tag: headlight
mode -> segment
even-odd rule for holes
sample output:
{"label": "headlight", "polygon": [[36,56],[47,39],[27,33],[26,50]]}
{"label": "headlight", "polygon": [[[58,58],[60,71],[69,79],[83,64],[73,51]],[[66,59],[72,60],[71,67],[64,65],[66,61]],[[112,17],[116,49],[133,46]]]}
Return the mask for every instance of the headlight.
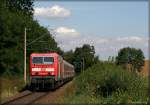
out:
{"label": "headlight", "polygon": [[32,71],[41,71],[41,68],[32,68]]}
{"label": "headlight", "polygon": [[46,68],[46,71],[54,71],[54,68]]}

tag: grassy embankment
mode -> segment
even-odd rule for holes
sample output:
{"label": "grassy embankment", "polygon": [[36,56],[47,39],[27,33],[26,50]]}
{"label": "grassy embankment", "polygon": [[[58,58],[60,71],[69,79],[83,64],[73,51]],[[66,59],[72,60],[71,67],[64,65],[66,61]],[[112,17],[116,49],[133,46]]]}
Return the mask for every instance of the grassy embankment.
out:
{"label": "grassy embankment", "polygon": [[9,76],[8,74],[5,75],[4,73],[4,75],[0,77],[0,86],[1,84],[0,91],[0,97],[1,95],[0,100],[3,101],[12,96],[18,94],[16,93],[20,93],[18,92],[23,89],[25,86],[24,82],[22,77],[24,76],[18,77],[20,76],[11,76],[13,75]]}
{"label": "grassy embankment", "polygon": [[149,101],[148,86],[149,86],[148,81],[149,83],[148,78],[150,77],[143,77],[139,76],[134,73],[123,69],[119,66],[116,66],[115,64],[104,62],[106,63],[101,63],[103,62],[96,64],[77,77],[74,83],[75,87],[73,94],[68,97],[67,97],[64,99],[66,103],[74,104],[79,103],[89,103],[87,104],[93,103],[112,104],[123,103],[128,105],[130,103],[144,103]]}

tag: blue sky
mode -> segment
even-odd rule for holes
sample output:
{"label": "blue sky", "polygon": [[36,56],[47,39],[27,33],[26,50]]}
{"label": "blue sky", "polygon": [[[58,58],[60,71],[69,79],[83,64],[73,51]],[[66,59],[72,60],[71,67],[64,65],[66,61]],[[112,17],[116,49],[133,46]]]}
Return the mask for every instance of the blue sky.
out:
{"label": "blue sky", "polygon": [[48,1],[36,1],[34,4],[35,11],[35,15],[34,17],[38,20],[40,24],[50,29],[54,29],[55,33],[57,34],[56,37],[56,41],[60,42],[59,46],[61,46],[63,50],[67,51],[83,44],[83,42],[86,43],[92,44],[96,47],[97,55],[100,55],[101,60],[102,59],[107,59],[109,55],[112,56],[116,56],[118,50],[123,47],[128,46],[134,47],[142,49],[147,59],[148,57],[147,51],[148,47],[147,43],[148,35],[148,2],[112,2],[104,2],[100,1],[88,2],[90,1],[82,2],[80,1],[76,2],[58,1],[60,2]]}

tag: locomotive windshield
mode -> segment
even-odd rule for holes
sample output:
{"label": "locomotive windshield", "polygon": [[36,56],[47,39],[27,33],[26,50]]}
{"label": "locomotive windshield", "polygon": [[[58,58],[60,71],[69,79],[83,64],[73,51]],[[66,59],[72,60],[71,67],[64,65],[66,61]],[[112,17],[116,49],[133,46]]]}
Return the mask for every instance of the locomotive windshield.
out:
{"label": "locomotive windshield", "polygon": [[33,57],[32,59],[32,63],[35,64],[53,64],[54,60],[54,58],[52,57]]}
{"label": "locomotive windshield", "polygon": [[43,57],[33,57],[32,59],[32,63],[35,64],[42,64],[43,62]]}
{"label": "locomotive windshield", "polygon": [[54,60],[54,58],[52,57],[44,57],[44,64],[53,64]]}

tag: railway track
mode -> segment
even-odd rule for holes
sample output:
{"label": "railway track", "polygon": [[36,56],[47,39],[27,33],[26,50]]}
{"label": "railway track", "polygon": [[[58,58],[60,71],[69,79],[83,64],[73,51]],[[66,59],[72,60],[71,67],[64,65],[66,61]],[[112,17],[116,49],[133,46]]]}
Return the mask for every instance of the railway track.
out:
{"label": "railway track", "polygon": [[33,105],[33,103],[37,101],[41,98],[45,96],[51,92],[28,92],[27,94],[25,91],[23,95],[23,93],[20,95],[12,99],[8,100],[7,101],[2,103],[1,105]]}
{"label": "railway track", "polygon": [[73,84],[72,80],[71,82],[67,82],[69,83],[63,85],[57,89],[52,91],[41,92],[37,92],[25,91],[15,96],[10,99],[10,98],[4,102],[0,103],[0,105],[41,105],[45,104],[43,105],[58,104],[62,104],[63,102],[63,100],[62,100],[66,93],[67,94],[68,92],[72,92],[70,91],[68,91],[68,87],[72,86],[72,82]]}

